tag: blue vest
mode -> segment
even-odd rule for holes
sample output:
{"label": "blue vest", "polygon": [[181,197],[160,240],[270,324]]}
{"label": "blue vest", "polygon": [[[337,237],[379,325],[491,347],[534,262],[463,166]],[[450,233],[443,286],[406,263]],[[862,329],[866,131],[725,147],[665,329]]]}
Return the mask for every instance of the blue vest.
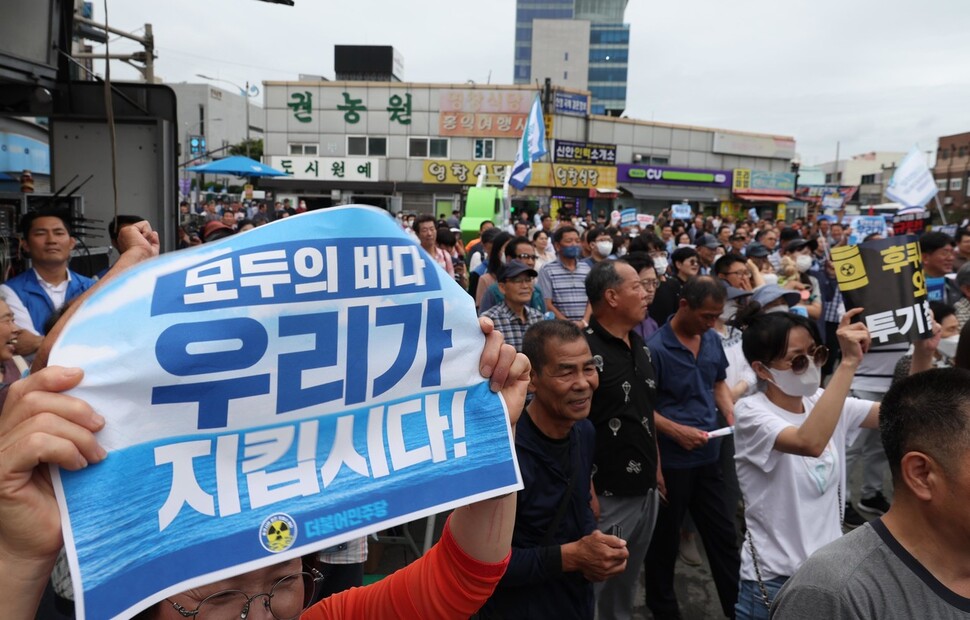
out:
{"label": "blue vest", "polygon": [[[31,269],[12,278],[5,283],[15,292],[29,313],[35,330],[42,335],[46,335],[45,324],[48,319],[57,309],[39,282],[35,271]],[[94,284],[94,280],[69,271],[70,277],[65,297],[65,303],[79,296]]]}

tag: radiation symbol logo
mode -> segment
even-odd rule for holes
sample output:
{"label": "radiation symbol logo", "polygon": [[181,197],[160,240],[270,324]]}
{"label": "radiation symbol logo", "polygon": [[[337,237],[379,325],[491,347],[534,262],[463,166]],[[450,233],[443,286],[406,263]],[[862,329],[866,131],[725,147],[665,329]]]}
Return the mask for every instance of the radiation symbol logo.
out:
{"label": "radiation symbol logo", "polygon": [[295,522],[289,515],[282,513],[277,513],[266,518],[261,524],[259,533],[260,542],[265,549],[273,553],[278,553],[289,549],[295,542],[297,535],[297,528]]}
{"label": "radiation symbol logo", "polygon": [[861,288],[869,284],[865,266],[858,246],[842,246],[831,249],[831,256],[835,266],[839,288],[843,293]]}

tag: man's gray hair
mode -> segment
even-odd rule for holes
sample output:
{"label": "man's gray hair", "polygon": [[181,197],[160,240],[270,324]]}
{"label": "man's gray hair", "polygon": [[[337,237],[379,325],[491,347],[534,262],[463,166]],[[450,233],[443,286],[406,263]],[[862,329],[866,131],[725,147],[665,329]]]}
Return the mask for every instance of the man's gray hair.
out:
{"label": "man's gray hair", "polygon": [[961,266],[957,272],[955,279],[956,283],[959,287],[970,286],[970,260]]}

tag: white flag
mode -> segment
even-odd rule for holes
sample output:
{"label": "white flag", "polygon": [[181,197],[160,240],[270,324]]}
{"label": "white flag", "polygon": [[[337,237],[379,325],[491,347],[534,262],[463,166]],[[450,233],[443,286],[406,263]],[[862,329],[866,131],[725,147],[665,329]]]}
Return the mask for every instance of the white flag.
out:
{"label": "white flag", "polygon": [[885,191],[887,197],[907,207],[923,207],[937,194],[938,190],[934,179],[926,163],[924,154],[915,147],[910,150],[897,167],[894,174]]}
{"label": "white flag", "polygon": [[530,183],[532,172],[532,162],[546,154],[545,143],[545,130],[539,96],[536,95],[524,130],[520,142],[509,183],[518,190],[524,189]]}

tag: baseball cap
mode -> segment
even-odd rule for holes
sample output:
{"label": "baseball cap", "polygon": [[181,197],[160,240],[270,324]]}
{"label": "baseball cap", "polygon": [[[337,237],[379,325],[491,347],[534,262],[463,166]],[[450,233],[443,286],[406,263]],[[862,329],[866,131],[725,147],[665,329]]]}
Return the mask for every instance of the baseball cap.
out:
{"label": "baseball cap", "polygon": [[538,276],[537,271],[523,263],[519,261],[513,260],[506,264],[499,277],[499,281],[502,282],[512,279],[526,272],[534,278]]}
{"label": "baseball cap", "polygon": [[763,307],[775,301],[783,296],[789,307],[795,306],[799,303],[801,296],[799,292],[784,288],[775,284],[767,284],[755,290],[750,300],[758,303]]}
{"label": "baseball cap", "polygon": [[753,242],[746,247],[746,256],[754,258],[764,258],[768,256],[770,252],[766,246],[759,242]]}
{"label": "baseball cap", "polygon": [[808,240],[799,238],[791,241],[788,244],[785,248],[785,253],[795,252],[806,246],[808,246],[813,253],[818,247],[818,243],[816,239]]}
{"label": "baseball cap", "polygon": [[695,238],[694,243],[695,247],[706,247],[712,249],[716,249],[721,245],[714,236],[706,233]]}

